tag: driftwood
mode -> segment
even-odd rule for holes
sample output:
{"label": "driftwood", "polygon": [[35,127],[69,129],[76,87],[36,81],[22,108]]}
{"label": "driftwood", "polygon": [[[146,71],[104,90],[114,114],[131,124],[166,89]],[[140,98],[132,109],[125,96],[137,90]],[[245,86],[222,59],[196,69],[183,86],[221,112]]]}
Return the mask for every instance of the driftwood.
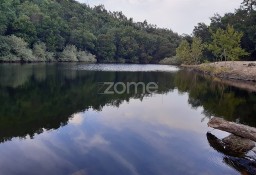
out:
{"label": "driftwood", "polygon": [[234,134],[234,135],[249,139],[256,142],[256,128],[250,127],[245,125],[239,124],[233,122],[229,122],[221,118],[214,117],[208,122],[208,126],[213,128],[228,132]]}
{"label": "driftwood", "polygon": [[231,135],[223,139],[219,139],[211,133],[207,133],[207,139],[209,143],[210,146],[217,151],[223,154],[224,154],[223,162],[232,167],[243,174],[248,175],[255,175],[256,173],[256,160],[252,157],[250,157],[246,155],[254,146],[254,142],[250,140],[236,136],[231,134]]}
{"label": "driftwood", "polygon": [[231,156],[240,157],[244,156],[255,147],[255,143],[252,141],[248,139],[243,138],[232,134],[229,136],[222,139],[218,139],[217,137],[210,133],[207,133],[207,139],[211,147],[215,149],[217,151],[226,155]]}

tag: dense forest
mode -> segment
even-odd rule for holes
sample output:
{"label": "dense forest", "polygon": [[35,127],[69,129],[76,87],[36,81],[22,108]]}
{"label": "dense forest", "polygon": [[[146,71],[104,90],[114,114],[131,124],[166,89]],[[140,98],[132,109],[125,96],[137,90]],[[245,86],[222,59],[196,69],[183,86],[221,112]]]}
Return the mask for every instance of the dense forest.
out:
{"label": "dense forest", "polygon": [[240,8],[236,9],[234,13],[227,13],[223,16],[216,14],[212,17],[210,25],[206,25],[205,23],[199,23],[194,29],[192,35],[184,35],[182,40],[179,46],[176,51],[177,55],[169,60],[165,60],[168,62],[169,61],[177,63],[194,64],[199,64],[203,62],[221,61],[225,61],[250,60],[256,61],[256,0],[244,0],[241,4]]}
{"label": "dense forest", "polygon": [[0,62],[26,62],[41,61],[45,62],[58,61],[83,61],[94,62],[96,57],[98,62],[144,63],[158,63],[162,58],[175,56],[175,51],[180,42],[180,36],[171,30],[158,28],[154,25],[148,24],[147,21],[141,22],[134,22],[132,18],[128,18],[121,12],[110,12],[105,9],[103,5],[91,7],[86,4],[82,4],[73,0],[1,0],[0,9],[1,13],[0,18]]}
{"label": "dense forest", "polygon": [[229,60],[256,60],[256,0],[243,0],[240,8],[236,9],[234,13],[228,13],[223,16],[216,14],[211,19],[210,26],[200,22],[194,29],[192,35],[186,35],[180,36],[169,29],[162,29],[146,22],[134,22],[132,18],[128,18],[121,12],[111,12],[106,10],[103,5],[92,7],[86,4],[82,4],[74,0],[2,0],[0,6],[0,62],[53,62],[57,61],[66,62],[76,61],[108,63],[158,63],[165,58],[172,63],[198,64],[203,62],[207,62]]}

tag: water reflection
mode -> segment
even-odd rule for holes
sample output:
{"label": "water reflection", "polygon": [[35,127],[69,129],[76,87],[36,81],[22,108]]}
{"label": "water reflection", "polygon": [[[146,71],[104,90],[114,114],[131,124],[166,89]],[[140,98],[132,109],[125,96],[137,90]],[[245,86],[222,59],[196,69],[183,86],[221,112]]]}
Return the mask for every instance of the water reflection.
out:
{"label": "water reflection", "polygon": [[[128,67],[118,67],[121,71],[113,71],[113,64],[111,71],[83,70],[84,65],[76,64],[31,64],[29,65],[0,65],[0,140],[3,144],[0,144],[0,174],[134,174],[209,174],[235,174],[240,170],[223,164],[223,156],[215,151],[210,147],[205,135],[209,129],[206,125],[207,120],[202,120],[212,115],[223,117],[230,120],[238,120],[256,127],[255,111],[256,94],[252,93],[211,81],[200,76],[171,68],[171,71],[160,72],[158,66],[155,71],[126,71]],[[97,90],[98,83],[106,81],[123,82],[158,82],[159,89],[155,95],[136,93],[117,95],[98,95]],[[245,111],[241,109],[249,109]]]}
{"label": "water reflection", "polygon": [[71,68],[77,65],[57,64],[47,65],[39,64],[34,65],[1,65],[0,98],[1,105],[0,112],[0,141],[4,141],[16,137],[25,137],[27,134],[33,137],[34,133],[41,133],[45,129],[56,129],[66,124],[72,114],[92,108],[99,111],[106,105],[110,105],[118,107],[123,101],[129,101],[130,98],[138,98],[142,100],[147,94],[139,94],[105,95],[99,95],[97,90],[98,86],[98,82],[108,81],[109,82],[148,82],[152,81],[160,83],[159,93],[166,93],[174,88],[172,84],[173,75],[169,76],[171,74],[166,72],[156,73],[135,72],[129,73],[123,72],[119,73],[115,72],[80,71]]}
{"label": "water reflection", "polygon": [[196,74],[192,74],[188,71],[179,71],[175,77],[175,85],[181,93],[189,93],[189,103],[195,108],[203,106],[204,110],[204,114],[208,117],[214,116],[221,117],[225,118],[226,120],[239,122],[245,124],[252,126],[256,126],[256,115],[255,117],[256,109],[256,93],[243,90],[223,84],[220,82],[213,81],[213,79],[200,76]]}

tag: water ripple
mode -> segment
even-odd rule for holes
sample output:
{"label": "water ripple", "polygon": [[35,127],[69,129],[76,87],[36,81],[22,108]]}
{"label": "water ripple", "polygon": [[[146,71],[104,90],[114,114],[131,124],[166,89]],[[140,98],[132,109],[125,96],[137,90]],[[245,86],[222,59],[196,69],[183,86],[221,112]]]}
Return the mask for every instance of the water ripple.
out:
{"label": "water ripple", "polygon": [[86,64],[82,65],[78,65],[74,68],[77,70],[97,71],[102,71],[119,72],[175,72],[179,70],[179,68],[174,66],[166,65],[148,65],[130,64]]}

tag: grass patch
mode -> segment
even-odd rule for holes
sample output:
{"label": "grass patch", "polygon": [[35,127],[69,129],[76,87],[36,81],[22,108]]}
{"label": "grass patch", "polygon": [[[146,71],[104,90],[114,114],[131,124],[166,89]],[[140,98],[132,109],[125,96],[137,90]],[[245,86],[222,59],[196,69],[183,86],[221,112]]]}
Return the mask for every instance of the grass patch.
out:
{"label": "grass patch", "polygon": [[205,64],[203,64],[199,66],[199,68],[201,71],[208,72],[214,74],[220,74],[229,72],[231,70],[227,67],[221,67],[213,65]]}

